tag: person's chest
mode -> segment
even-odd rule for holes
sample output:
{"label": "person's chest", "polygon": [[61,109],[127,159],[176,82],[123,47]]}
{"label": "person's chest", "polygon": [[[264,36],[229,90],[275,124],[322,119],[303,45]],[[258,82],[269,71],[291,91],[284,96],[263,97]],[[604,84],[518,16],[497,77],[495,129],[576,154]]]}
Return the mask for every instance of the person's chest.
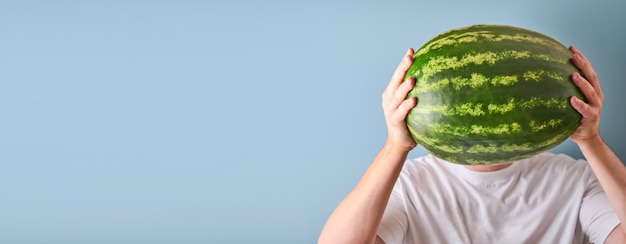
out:
{"label": "person's chest", "polygon": [[418,238],[422,241],[429,240],[443,240],[448,243],[559,243],[571,243],[578,238],[578,210],[585,188],[561,177],[546,178],[526,177],[522,175],[494,183],[473,184],[460,179],[433,179],[423,180],[428,184],[420,186],[419,190],[410,194],[407,209],[409,217],[409,238]]}

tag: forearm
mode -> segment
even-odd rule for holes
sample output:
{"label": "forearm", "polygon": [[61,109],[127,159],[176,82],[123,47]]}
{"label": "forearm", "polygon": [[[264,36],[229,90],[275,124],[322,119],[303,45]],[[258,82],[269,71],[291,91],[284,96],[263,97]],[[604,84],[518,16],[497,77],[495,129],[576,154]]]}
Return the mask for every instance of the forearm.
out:
{"label": "forearm", "polygon": [[599,136],[594,139],[583,143],[579,143],[579,146],[582,152],[599,181],[617,215],[622,225],[623,230],[626,232],[626,168],[622,162],[617,156]]}
{"label": "forearm", "polygon": [[361,179],[350,193],[346,196],[329,217],[319,237],[319,243],[373,243],[393,187],[397,179],[408,154],[406,150],[399,150],[387,144],[386,144],[376,157]]}

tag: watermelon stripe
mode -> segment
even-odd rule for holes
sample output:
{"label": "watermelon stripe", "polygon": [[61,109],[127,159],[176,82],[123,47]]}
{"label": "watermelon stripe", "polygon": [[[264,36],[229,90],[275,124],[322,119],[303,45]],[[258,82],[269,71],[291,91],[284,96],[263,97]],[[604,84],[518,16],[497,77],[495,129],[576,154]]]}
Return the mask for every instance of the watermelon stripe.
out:
{"label": "watermelon stripe", "polygon": [[[433,92],[449,86],[454,87],[457,91],[464,87],[476,88],[488,84],[495,86],[508,86],[513,85],[520,81],[518,75],[499,75],[488,77],[478,73],[472,73],[469,78],[463,77],[443,78],[434,82],[426,83],[428,82],[421,82],[417,84],[413,90],[411,95],[419,94],[420,93]],[[563,76],[556,72],[541,70],[530,70],[521,75],[523,81],[536,81],[534,82],[542,81],[546,79],[562,82],[564,81]]]}
{"label": "watermelon stripe", "polygon": [[507,134],[505,135],[516,134],[522,132],[522,128],[520,124],[516,122],[508,124],[505,123],[494,126],[487,126],[480,124],[474,124],[467,126],[460,126],[444,123],[432,124],[428,125],[427,130],[432,134],[442,134],[457,137],[466,137],[472,135],[488,136],[489,135],[500,135]]}
{"label": "watermelon stripe", "polygon": [[[498,157],[504,153],[514,155],[509,157],[507,161],[512,161],[528,157],[528,154],[534,154],[545,150],[554,144],[560,142],[563,136],[568,136],[569,132],[564,132],[538,144],[527,143],[517,144],[503,144],[498,146],[497,144],[489,144],[485,145],[481,144],[477,144],[465,149],[463,147],[457,146],[457,147],[449,145],[436,144],[432,147],[428,146],[428,150],[435,150],[448,153],[450,154],[447,156],[441,155],[441,157],[448,161],[453,162],[475,165],[479,165],[492,162],[490,160],[494,157]],[[461,153],[467,153],[475,155],[475,157],[467,156],[467,155],[462,159],[453,156],[452,155]]]}
{"label": "watermelon stripe", "polygon": [[541,81],[545,79],[543,78],[549,78],[552,80],[560,82],[564,82],[564,79],[562,75],[556,72],[552,72],[543,70],[532,70],[525,72],[523,75],[524,80],[527,81],[531,80],[536,81]]}
{"label": "watermelon stripe", "polygon": [[[533,149],[534,147],[535,146],[529,143],[524,143],[522,144],[504,144],[501,146],[500,147],[500,151],[503,152],[513,153],[514,152],[529,151]],[[468,152],[473,149],[471,148],[467,150],[469,151]]]}
{"label": "watermelon stripe", "polygon": [[564,123],[562,119],[552,119],[540,124],[537,124],[536,120],[531,120],[529,125],[532,131],[534,132],[538,132],[544,129],[549,128],[556,128]]}
{"label": "watermelon stripe", "polygon": [[570,106],[569,101],[570,100],[564,99],[551,98],[549,99],[543,99],[536,97],[531,97],[530,99],[525,101],[519,102],[519,107],[526,109],[530,109],[538,107],[551,108],[561,109],[565,109]]}
{"label": "watermelon stripe", "polygon": [[442,33],[425,43],[418,51],[419,52],[423,50],[444,49],[448,50],[451,47],[446,47],[446,45],[456,46],[477,43],[482,43],[491,42],[488,46],[494,46],[494,42],[510,42],[531,43],[535,47],[540,46],[544,46],[548,49],[558,51],[562,51],[562,45],[557,41],[543,34],[512,26],[492,25],[476,25],[463,28],[459,28]]}
{"label": "watermelon stripe", "polygon": [[457,146],[445,144],[442,144],[440,140],[432,139],[435,137],[425,137],[419,143],[429,143],[424,146],[429,150],[435,150],[441,153],[442,152],[448,153],[451,155],[462,153],[476,154],[476,157],[470,157],[465,154],[465,156],[462,160],[456,157],[451,156],[447,156],[440,155],[445,159],[454,162],[462,162],[470,164],[484,164],[494,157],[497,157],[504,153],[515,155],[509,158],[509,160],[514,160],[520,158],[525,158],[528,153],[540,152],[553,145],[553,144],[561,141],[563,136],[569,136],[568,132],[564,132],[549,138],[536,144],[526,143],[515,144],[513,143],[506,143],[499,146],[496,144],[476,144],[470,147]]}
{"label": "watermelon stripe", "polygon": [[[520,124],[516,122],[508,124],[505,123],[494,126],[488,126],[480,124],[475,124],[468,126],[458,126],[446,123],[430,124],[426,129],[432,134],[440,134],[458,137],[464,137],[477,135],[481,136],[504,135],[517,134],[525,132]],[[561,119],[551,119],[538,124],[534,119],[528,125],[531,131],[536,132],[549,128],[555,128],[562,125],[565,122]]]}
{"label": "watermelon stripe", "polygon": [[463,151],[469,153],[485,154],[489,153],[496,154],[505,152],[510,153],[518,152],[523,151],[535,150],[538,148],[542,148],[551,144],[557,141],[559,137],[555,137],[538,145],[533,145],[529,143],[521,144],[504,144],[500,146],[496,144],[490,144],[486,145],[478,144],[470,147]]}
{"label": "watermelon stripe", "polygon": [[516,34],[497,34],[491,31],[481,30],[482,31],[467,32],[456,34],[450,34],[445,37],[447,38],[442,38],[429,43],[423,48],[416,53],[416,56],[422,55],[430,50],[439,49],[449,46],[455,46],[466,43],[489,42],[499,42],[508,41],[532,43],[547,46],[551,48],[559,47],[560,43],[544,38],[546,37],[540,37]]}
{"label": "watermelon stripe", "polygon": [[471,65],[492,64],[492,65],[499,61],[510,59],[538,60],[542,60],[555,63],[565,63],[566,61],[552,57],[548,55],[533,53],[529,51],[507,50],[508,51],[496,52],[475,52],[469,53],[460,58],[455,56],[448,57],[446,56],[440,56],[431,58],[428,62],[424,64],[421,70],[415,70],[415,73],[410,73],[407,75],[416,76],[421,75],[421,76],[417,83],[425,82],[431,77],[440,72],[448,70],[462,68]]}
{"label": "watermelon stripe", "polygon": [[475,145],[466,150],[466,152],[471,153],[478,153],[482,154],[489,153],[497,153],[500,151],[499,147],[495,144],[491,144],[487,146],[482,145],[478,144],[480,145]]}
{"label": "watermelon stripe", "polygon": [[479,116],[487,114],[502,114],[510,112],[514,112],[515,108],[531,109],[540,107],[544,108],[561,109],[566,109],[569,105],[569,101],[565,99],[555,99],[557,98],[544,99],[536,97],[532,97],[529,99],[524,100],[511,98],[505,103],[498,103],[500,104],[493,103],[489,104],[468,102],[466,103],[454,105],[446,104],[439,104],[435,105],[427,104],[420,104],[413,109],[414,113],[420,114],[439,113],[444,116]]}

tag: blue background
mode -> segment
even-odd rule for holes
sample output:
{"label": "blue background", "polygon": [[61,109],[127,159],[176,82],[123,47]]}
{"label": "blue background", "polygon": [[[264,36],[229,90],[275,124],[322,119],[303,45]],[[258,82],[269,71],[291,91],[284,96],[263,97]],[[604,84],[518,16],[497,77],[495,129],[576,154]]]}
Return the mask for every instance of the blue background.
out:
{"label": "blue background", "polygon": [[[408,46],[416,48],[435,35],[453,28],[480,23],[515,25],[548,34],[566,45],[575,45],[589,57],[599,75],[606,96],[600,133],[622,159],[626,159],[624,105],[626,101],[624,76],[626,5],[623,1],[434,1],[422,3],[415,1],[319,1],[227,1],[223,3],[190,1],[2,1],[0,5],[0,243],[314,243],[328,215],[356,183],[385,140],[386,130],[379,99],[392,73]],[[553,150],[581,158],[578,148],[570,140]],[[419,147],[411,153],[411,157],[425,154]]]}

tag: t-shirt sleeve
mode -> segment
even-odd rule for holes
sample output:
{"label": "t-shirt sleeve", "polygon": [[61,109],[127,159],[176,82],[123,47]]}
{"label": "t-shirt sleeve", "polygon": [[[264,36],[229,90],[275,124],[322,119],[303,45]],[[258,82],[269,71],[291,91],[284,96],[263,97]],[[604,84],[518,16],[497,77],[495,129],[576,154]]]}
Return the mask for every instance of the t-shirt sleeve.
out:
{"label": "t-shirt sleeve", "polygon": [[587,183],[587,187],[581,204],[579,215],[579,219],[584,233],[590,243],[604,243],[606,239],[611,232],[620,222],[607,197],[595,175],[589,167],[586,167],[584,175],[584,179]]}
{"label": "t-shirt sleeve", "polygon": [[390,244],[403,243],[405,234],[407,227],[408,222],[407,215],[404,204],[404,200],[402,195],[399,191],[397,184],[391,195],[387,205],[378,231],[378,235],[386,244]]}

